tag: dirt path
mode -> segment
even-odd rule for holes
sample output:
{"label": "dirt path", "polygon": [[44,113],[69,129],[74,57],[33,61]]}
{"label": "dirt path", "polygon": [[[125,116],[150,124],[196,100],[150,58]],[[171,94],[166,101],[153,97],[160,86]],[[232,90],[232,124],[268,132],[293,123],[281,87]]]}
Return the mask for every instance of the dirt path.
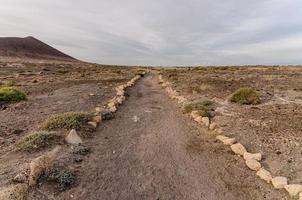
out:
{"label": "dirt path", "polygon": [[229,150],[218,143],[214,143],[214,137],[210,135],[203,129],[195,125],[189,118],[184,116],[176,103],[170,100],[157,83],[157,76],[149,75],[138,82],[135,87],[131,88],[128,92],[130,96],[126,102],[120,109],[113,120],[103,123],[97,132],[97,136],[88,145],[93,147],[93,151],[86,159],[79,170],[80,179],[75,187],[60,195],[57,199],[84,199],[88,200],[107,199],[188,199],[220,200],[224,199],[231,200],[268,199],[272,200],[284,198],[284,194],[275,191],[268,185],[258,180],[252,172],[246,169],[239,158],[230,154]]}

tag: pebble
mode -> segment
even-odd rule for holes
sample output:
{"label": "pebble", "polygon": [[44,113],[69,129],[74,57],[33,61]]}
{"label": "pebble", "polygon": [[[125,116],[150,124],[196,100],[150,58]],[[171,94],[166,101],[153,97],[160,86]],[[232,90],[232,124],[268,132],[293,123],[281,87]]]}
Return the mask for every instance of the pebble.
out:
{"label": "pebble", "polygon": [[279,189],[280,189],[284,188],[287,184],[287,179],[288,178],[279,176],[277,177],[276,177],[272,179],[272,183],[274,187],[274,188]]}
{"label": "pebble", "polygon": [[302,193],[302,185],[298,184],[289,184],[291,185],[286,185],[284,188],[286,189],[290,196],[295,196],[299,194],[301,191]]}
{"label": "pebble", "polygon": [[242,144],[238,143],[231,145],[231,148],[234,153],[238,155],[242,155],[243,156],[245,152],[247,152],[245,148]]}
{"label": "pebble", "polygon": [[72,129],[68,135],[65,139],[65,141],[69,144],[78,145],[82,143],[83,143],[82,139],[80,138],[76,131],[77,130]]}
{"label": "pebble", "polygon": [[261,153],[253,153],[245,152],[243,156],[245,160],[252,159],[259,161],[263,160],[262,159],[262,157]]}
{"label": "pebble", "polygon": [[250,168],[252,170],[257,171],[261,168],[261,164],[256,160],[252,159],[247,159],[249,160],[245,160],[247,161],[245,162],[249,169]]}
{"label": "pebble", "polygon": [[256,174],[258,176],[263,180],[264,180],[268,183],[270,183],[273,177],[272,177],[271,173],[263,168],[262,168],[258,170]]}

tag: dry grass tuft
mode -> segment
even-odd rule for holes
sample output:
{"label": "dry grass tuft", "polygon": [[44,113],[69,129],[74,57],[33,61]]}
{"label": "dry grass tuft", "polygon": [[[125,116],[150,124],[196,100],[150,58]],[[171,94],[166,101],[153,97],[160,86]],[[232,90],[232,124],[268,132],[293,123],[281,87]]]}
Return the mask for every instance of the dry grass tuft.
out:
{"label": "dry grass tuft", "polygon": [[87,127],[87,123],[93,118],[93,114],[92,113],[84,112],[66,112],[68,113],[64,113],[52,116],[43,122],[41,126],[42,129],[47,130],[62,129],[60,128],[67,129],[72,129],[81,130]]}
{"label": "dry grass tuft", "polygon": [[32,151],[41,149],[52,146],[60,141],[62,137],[56,133],[55,132],[39,131],[28,135],[20,139],[20,140],[17,144],[17,148],[18,150],[27,151]]}
{"label": "dry grass tuft", "polygon": [[201,116],[206,117],[210,117],[210,112],[213,107],[214,103],[212,101],[208,100],[203,100],[201,101],[200,101],[189,103],[185,105],[184,106],[184,111],[185,113],[189,113],[193,111],[193,110],[198,111]]}
{"label": "dry grass tuft", "polygon": [[240,88],[233,93],[230,99],[230,101],[234,103],[250,105],[251,104],[259,104],[260,102],[260,97],[258,93],[252,88],[247,88],[248,87],[244,88]]}

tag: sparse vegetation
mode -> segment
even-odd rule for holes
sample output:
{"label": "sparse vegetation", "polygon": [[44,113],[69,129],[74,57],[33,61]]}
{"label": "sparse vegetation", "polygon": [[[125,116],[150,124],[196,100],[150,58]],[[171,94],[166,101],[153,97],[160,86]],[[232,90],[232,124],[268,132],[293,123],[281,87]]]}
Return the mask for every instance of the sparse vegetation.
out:
{"label": "sparse vegetation", "polygon": [[80,146],[75,146],[74,149],[72,153],[85,156],[86,155],[90,153],[90,148],[89,148],[85,146],[79,145]]}
{"label": "sparse vegetation", "polygon": [[12,87],[3,87],[1,88],[0,89],[0,102],[9,103],[14,102],[18,102],[26,99],[26,94],[20,90],[16,88]]}
{"label": "sparse vegetation", "polygon": [[200,101],[189,103],[184,106],[184,111],[185,113],[189,113],[195,110],[199,112],[201,116],[205,116],[210,117],[210,112],[213,107],[214,103],[212,101],[208,100],[203,100],[201,101]]}
{"label": "sparse vegetation", "polygon": [[87,124],[87,122],[94,116],[90,113],[86,112],[66,112],[68,113],[64,113],[52,116],[43,122],[41,128],[45,130],[50,130],[63,128],[66,129],[83,129]]}
{"label": "sparse vegetation", "polygon": [[20,139],[20,140],[17,144],[17,148],[18,150],[27,151],[31,151],[41,149],[43,148],[52,146],[54,143],[59,142],[59,141],[61,138],[62,137],[53,132],[42,131],[38,131],[28,135]]}
{"label": "sparse vegetation", "polygon": [[76,179],[76,175],[71,171],[68,169],[54,169],[53,172],[50,173],[48,177],[48,180],[53,181],[57,183],[58,183],[59,188],[62,192],[63,191],[67,189],[74,183]]}
{"label": "sparse vegetation", "polygon": [[250,105],[251,104],[259,104],[260,102],[260,98],[258,93],[252,88],[244,87],[246,88],[240,88],[233,93],[230,99],[230,101],[234,103]]}

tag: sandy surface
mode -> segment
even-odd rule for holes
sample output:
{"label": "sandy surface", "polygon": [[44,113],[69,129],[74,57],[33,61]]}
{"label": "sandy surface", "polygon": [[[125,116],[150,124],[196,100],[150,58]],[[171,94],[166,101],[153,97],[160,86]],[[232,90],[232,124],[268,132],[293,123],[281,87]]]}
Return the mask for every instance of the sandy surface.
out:
{"label": "sandy surface", "polygon": [[171,101],[158,84],[157,77],[153,74],[142,79],[132,88],[127,92],[130,96],[126,102],[120,109],[113,120],[103,123],[96,132],[95,138],[88,141],[86,145],[92,147],[92,152],[77,169],[78,179],[76,185],[68,191],[56,195],[55,199],[84,199],[88,200],[105,199],[201,199],[207,200],[214,199],[242,200],[247,199],[267,199],[274,200],[285,199],[285,193],[273,190],[271,186],[259,180],[252,171],[248,170],[241,159],[231,154],[229,149],[216,142],[213,136],[190,120],[190,118],[182,114],[180,109],[176,103]]}

